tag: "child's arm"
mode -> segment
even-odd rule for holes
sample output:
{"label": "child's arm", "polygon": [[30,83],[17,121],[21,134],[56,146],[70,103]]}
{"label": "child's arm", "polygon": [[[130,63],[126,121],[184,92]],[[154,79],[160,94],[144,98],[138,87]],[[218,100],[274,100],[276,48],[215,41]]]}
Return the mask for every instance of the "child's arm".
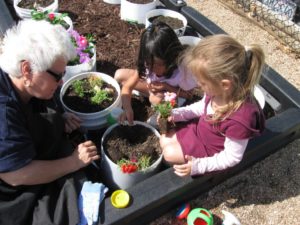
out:
{"label": "child's arm", "polygon": [[138,82],[139,78],[137,71],[136,73],[128,79],[122,87],[121,94],[122,107],[124,110],[124,114],[123,112],[120,116],[120,122],[123,122],[124,120],[128,120],[129,124],[133,124],[134,115],[133,114],[133,110],[131,105],[131,101],[132,91]]}
{"label": "child's arm", "polygon": [[224,170],[230,167],[232,167],[239,163],[241,161],[248,143],[249,139],[242,139],[240,140],[226,137],[225,140],[224,146],[224,150],[218,153],[211,157],[199,158],[193,158],[192,162],[191,175],[198,175],[203,174],[207,172],[218,171]]}
{"label": "child's arm", "polygon": [[171,115],[174,122],[182,121],[186,121],[199,117],[204,114],[205,102],[205,95],[201,100],[197,102],[187,106],[178,108],[174,108],[172,111],[172,115]]}

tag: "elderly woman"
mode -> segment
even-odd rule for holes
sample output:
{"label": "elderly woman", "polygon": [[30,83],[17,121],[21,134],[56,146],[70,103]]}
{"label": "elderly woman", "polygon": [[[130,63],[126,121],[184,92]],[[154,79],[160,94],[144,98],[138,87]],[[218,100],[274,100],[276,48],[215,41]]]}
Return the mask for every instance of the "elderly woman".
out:
{"label": "elderly woman", "polygon": [[83,170],[80,170],[99,158],[96,147],[90,140],[73,147],[67,139],[66,133],[76,129],[80,126],[80,120],[72,114],[60,115],[55,109],[56,104],[53,97],[56,90],[61,85],[67,62],[77,54],[65,29],[59,25],[52,25],[48,22],[25,20],[6,32],[4,39],[0,57],[0,185],[0,224],[15,224],[78,224],[79,216],[77,204],[78,195],[82,184],[87,178]]}

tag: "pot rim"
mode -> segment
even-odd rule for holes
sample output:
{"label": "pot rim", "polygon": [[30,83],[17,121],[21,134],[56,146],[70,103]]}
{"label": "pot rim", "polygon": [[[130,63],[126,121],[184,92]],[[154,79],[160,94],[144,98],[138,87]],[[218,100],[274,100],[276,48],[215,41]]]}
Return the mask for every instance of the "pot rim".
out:
{"label": "pot rim", "polygon": [[[122,125],[118,123],[117,123],[108,127],[102,136],[101,141],[101,151],[102,155],[101,160],[104,160],[104,157],[111,163],[116,166],[118,166],[117,164],[110,159],[107,155],[105,150],[104,149],[103,144],[106,137],[112,130],[118,126]],[[160,154],[160,155],[156,161],[148,167],[142,170],[137,171],[131,174],[145,173],[158,165],[159,165],[162,160],[162,154]],[[141,125],[146,127],[150,129],[158,138],[160,137],[160,133],[152,126],[144,122],[140,121],[134,121],[134,125]],[[132,175],[130,174],[125,174],[128,175]]]}
{"label": "pot rim", "polygon": [[[119,102],[121,97],[120,94],[120,87],[116,80],[114,79],[110,76],[104,73],[91,71],[90,72],[86,72],[80,73],[70,78],[65,82],[61,88],[60,93],[60,100],[63,105],[63,107],[67,109],[67,111],[74,113],[81,116],[93,116],[99,114],[99,112],[103,113],[110,112],[115,105]],[[73,81],[78,79],[79,78],[84,78],[88,76],[89,75],[95,75],[102,78],[103,78],[107,79],[105,80],[104,81],[113,85],[116,89],[118,93],[118,95],[114,102],[108,107],[106,109],[96,112],[90,113],[86,113],[78,112],[69,108],[64,102],[63,100],[63,96],[65,93],[65,92],[70,85]],[[107,80],[110,80],[110,82],[105,81]]]}

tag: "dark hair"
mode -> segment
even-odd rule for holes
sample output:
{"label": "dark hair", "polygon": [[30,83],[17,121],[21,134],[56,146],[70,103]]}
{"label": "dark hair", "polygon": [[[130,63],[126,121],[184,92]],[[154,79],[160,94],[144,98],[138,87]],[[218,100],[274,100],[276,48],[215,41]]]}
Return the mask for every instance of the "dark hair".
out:
{"label": "dark hair", "polygon": [[180,54],[184,48],[180,42],[174,30],[169,26],[165,23],[158,21],[159,22],[154,22],[147,28],[143,32],[141,36],[140,42],[140,46],[137,64],[138,71],[140,76],[145,76],[146,69],[145,62],[152,68],[154,61],[154,57],[158,58],[164,61],[167,71],[164,75],[169,78],[177,67],[177,59]]}

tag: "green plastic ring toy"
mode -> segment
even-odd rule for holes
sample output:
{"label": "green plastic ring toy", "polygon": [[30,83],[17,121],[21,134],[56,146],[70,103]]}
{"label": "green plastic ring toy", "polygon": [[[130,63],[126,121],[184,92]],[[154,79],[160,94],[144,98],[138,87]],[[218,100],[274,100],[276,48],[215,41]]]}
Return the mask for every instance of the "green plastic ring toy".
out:
{"label": "green plastic ring toy", "polygon": [[187,219],[188,225],[213,225],[213,217],[210,211],[207,210],[203,208],[195,208],[189,213]]}

